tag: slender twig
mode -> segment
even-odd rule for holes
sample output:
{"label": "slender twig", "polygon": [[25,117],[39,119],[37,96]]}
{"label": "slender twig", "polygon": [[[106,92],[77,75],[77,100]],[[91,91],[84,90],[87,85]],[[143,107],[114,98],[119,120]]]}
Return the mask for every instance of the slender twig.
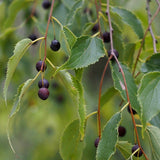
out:
{"label": "slender twig", "polygon": [[160,4],[159,0],[156,0],[157,3],[160,8]]}
{"label": "slender twig", "polygon": [[[154,54],[155,53],[157,53],[156,45],[156,41],[152,28],[150,24],[149,30],[152,37],[153,43]],[[148,25],[150,23],[152,15],[151,16],[150,7],[150,3],[149,5],[150,1],[148,0],[146,0],[146,7],[148,18]]]}
{"label": "slender twig", "polygon": [[136,62],[135,62],[132,74],[134,76],[137,64],[141,53],[144,42],[145,39],[149,30],[149,28],[151,25],[153,21],[160,11],[160,4],[159,6],[152,18],[149,24],[148,25],[148,26],[144,34],[144,36],[142,40],[141,45],[138,52],[136,59]]}
{"label": "slender twig", "polygon": [[107,61],[107,62],[103,71],[101,78],[99,89],[99,93],[98,106],[97,121],[98,119],[98,129],[99,139],[101,139],[101,127],[100,112],[100,108],[101,96],[101,92],[104,78],[105,74],[106,71],[108,66],[109,62],[113,56],[112,54]]}
{"label": "slender twig", "polygon": [[98,25],[99,27],[100,37],[102,37],[102,33],[100,23],[99,12],[99,8],[97,2],[97,0],[95,0],[96,11],[97,15]]}
{"label": "slender twig", "polygon": [[119,68],[120,73],[121,72],[123,79],[125,87],[126,94],[129,105],[130,112],[131,114],[132,120],[134,127],[134,128],[136,135],[138,145],[140,148],[146,159],[147,160],[149,160],[147,156],[143,150],[140,144],[140,141],[137,129],[135,120],[134,118],[132,109],[130,101],[129,94],[126,81],[124,72],[116,56],[113,51],[113,44],[112,29],[113,31],[112,27],[110,15],[109,8],[109,0],[107,0],[107,9],[106,14],[108,15],[108,19],[110,31],[110,35],[111,51],[111,55],[113,55],[116,61]]}
{"label": "slender twig", "polygon": [[43,66],[47,56],[47,36],[50,22],[52,15],[54,3],[54,0],[52,0],[52,3],[49,16],[46,29],[45,36],[45,52],[43,62],[41,68],[41,72],[43,70]]}

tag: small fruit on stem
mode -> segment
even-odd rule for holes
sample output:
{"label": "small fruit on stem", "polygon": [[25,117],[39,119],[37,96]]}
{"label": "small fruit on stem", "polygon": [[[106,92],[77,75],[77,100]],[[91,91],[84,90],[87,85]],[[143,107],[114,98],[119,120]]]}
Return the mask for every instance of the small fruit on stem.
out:
{"label": "small fruit on stem", "polygon": [[125,136],[126,132],[126,130],[123,126],[119,126],[118,129],[119,136],[121,137]]}
{"label": "small fruit on stem", "polygon": [[[137,112],[132,108],[133,115],[137,114]],[[130,114],[131,112],[130,111],[129,104],[127,108],[127,109]]]}
{"label": "small fruit on stem", "polygon": [[97,149],[99,142],[99,139],[100,141],[99,137],[95,140],[94,144]]}
{"label": "small fruit on stem", "polygon": [[[35,34],[31,34],[31,36],[30,34],[28,38],[32,40],[33,41],[37,39],[37,36]],[[37,43],[36,41],[34,44],[33,42],[33,45]]]}
{"label": "small fruit on stem", "polygon": [[136,157],[141,157],[142,155],[143,154],[138,145],[139,144],[135,144],[132,148],[132,153],[133,153],[139,148],[139,150],[133,155]]}
{"label": "small fruit on stem", "polygon": [[38,83],[39,88],[43,88],[41,87],[45,88],[49,88],[49,82],[45,79],[43,79],[43,84],[42,82],[42,78]]}
{"label": "small fruit on stem", "polygon": [[51,2],[48,0],[44,0],[42,3],[42,7],[45,9],[49,9],[51,5]]}
{"label": "small fruit on stem", "polygon": [[[41,70],[42,65],[43,61],[40,61],[36,63],[36,68],[38,72]],[[43,71],[47,69],[47,66],[45,62],[44,62],[42,70],[42,72],[45,72]]]}
{"label": "small fruit on stem", "polygon": [[98,23],[94,25],[92,29],[92,33],[94,34],[94,33],[98,32],[99,28],[99,27]]}
{"label": "small fruit on stem", "polygon": [[108,32],[104,32],[102,36],[103,40],[105,43],[109,43],[110,41],[110,33]]}
{"label": "small fruit on stem", "polygon": [[49,94],[49,90],[46,88],[40,88],[38,92],[39,99],[40,97],[42,100],[46,100],[48,98]]}
{"label": "small fruit on stem", "polygon": [[50,45],[50,48],[54,51],[58,51],[60,49],[60,45],[59,41],[55,40],[53,40]]}
{"label": "small fruit on stem", "polygon": [[[117,50],[113,49],[113,51],[116,57],[118,58],[119,56],[119,54]],[[110,57],[111,55],[111,50],[109,50],[108,53],[108,57]],[[116,60],[114,59],[116,58],[112,57],[111,60]]]}

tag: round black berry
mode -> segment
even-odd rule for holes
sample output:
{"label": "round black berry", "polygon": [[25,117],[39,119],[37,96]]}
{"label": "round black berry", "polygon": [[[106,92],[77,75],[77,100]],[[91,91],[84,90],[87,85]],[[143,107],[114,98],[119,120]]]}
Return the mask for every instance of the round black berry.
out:
{"label": "round black berry", "polygon": [[[140,149],[133,155],[136,157],[141,157],[143,153],[142,152]],[[132,153],[133,153],[139,148],[138,144],[135,144],[132,148]]]}
{"label": "round black berry", "polygon": [[121,137],[125,136],[126,132],[126,130],[123,126],[119,126],[118,131],[120,137]]}
{"label": "round black berry", "polygon": [[[132,108],[132,111],[134,115],[138,113]],[[130,111],[129,104],[127,108],[127,109],[130,114],[131,112]]]}
{"label": "round black berry", "polygon": [[94,144],[97,149],[99,142],[99,139],[100,141],[99,137],[95,140]]}
{"label": "round black berry", "polygon": [[60,45],[59,41],[55,40],[53,40],[50,45],[50,48],[54,51],[58,51],[60,49]]}
{"label": "round black berry", "polygon": [[49,94],[49,90],[46,88],[40,88],[38,92],[39,99],[40,97],[42,100],[46,100],[48,98]]}
{"label": "round black berry", "polygon": [[[36,63],[36,68],[38,72],[39,70],[40,72],[41,68],[43,61],[40,61]],[[47,66],[45,62],[43,65],[42,71],[43,73],[45,69],[46,71]]]}
{"label": "round black berry", "polygon": [[108,32],[104,32],[102,36],[103,40],[105,43],[109,43],[110,41],[110,33]]}
{"label": "round black berry", "polygon": [[[31,36],[30,34],[28,38],[32,40],[33,41],[37,39],[37,36],[35,34],[31,34]],[[36,41],[34,44],[33,42],[33,45],[37,43]]]}
{"label": "round black berry", "polygon": [[94,25],[92,29],[93,34],[94,33],[98,32],[99,28],[99,27],[98,23]]}
{"label": "round black berry", "polygon": [[[113,51],[116,57],[118,58],[119,56],[119,54],[117,50],[113,49]],[[111,55],[111,50],[109,50],[108,53],[108,57],[110,57]],[[111,60],[116,60],[114,59],[116,58],[112,57]]]}
{"label": "round black berry", "polygon": [[49,88],[49,82],[45,79],[43,79],[43,84],[42,82],[42,78],[38,83],[39,88],[43,88],[41,87],[45,88]]}
{"label": "round black berry", "polygon": [[44,0],[42,4],[42,7],[45,9],[49,9],[51,5],[51,2],[48,0]]}

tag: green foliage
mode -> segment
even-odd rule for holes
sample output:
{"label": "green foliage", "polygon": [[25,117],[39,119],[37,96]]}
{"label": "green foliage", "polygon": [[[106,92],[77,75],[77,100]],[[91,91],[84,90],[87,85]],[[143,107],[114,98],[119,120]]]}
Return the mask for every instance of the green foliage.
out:
{"label": "green foliage", "polygon": [[[136,96],[137,94],[137,87],[132,76],[132,75],[127,67],[123,64],[121,64],[122,68],[124,72],[127,85],[129,96],[132,108],[134,108],[140,115],[141,113],[140,106]],[[127,98],[126,94],[125,87],[123,79],[121,72],[119,72],[119,70],[118,66],[115,62],[111,64],[112,76],[114,81],[114,85],[115,87],[120,93],[122,97],[126,102],[128,101]]]}
{"label": "green foliage", "polygon": [[145,74],[141,81],[141,85],[138,91],[138,98],[140,102],[141,108],[141,113],[143,126],[146,127],[146,123],[152,119],[150,118],[152,118],[160,112],[159,105],[160,107],[160,102],[158,96],[159,96],[160,84],[160,73],[158,72],[153,72]]}
{"label": "green foliage", "polygon": [[153,160],[158,160],[160,157],[160,149],[159,151],[160,144],[159,143],[160,139],[159,135],[160,133],[160,129],[154,126],[148,126],[147,129],[148,136],[152,151],[153,155]]}
{"label": "green foliage", "polygon": [[[141,160],[146,160],[145,156],[138,158],[132,155],[131,149],[138,140],[134,130],[136,124],[137,130],[141,145],[145,153],[150,160],[160,160],[159,146],[160,142],[159,136],[160,132],[160,103],[159,99],[160,81],[160,43],[153,44],[152,36],[148,33],[139,58],[137,56],[144,34],[144,29],[148,27],[146,7],[146,1],[126,1],[122,0],[109,2],[111,20],[106,13],[107,6],[106,1],[98,2],[95,6],[95,1],[73,0],[68,0],[54,1],[52,17],[49,16],[50,9],[46,10],[42,7],[43,0],[12,0],[0,1],[0,81],[1,89],[4,85],[3,93],[0,92],[0,105],[1,109],[0,124],[1,128],[0,139],[1,143],[0,148],[1,159],[16,159],[10,150],[7,139],[6,128],[8,128],[8,137],[10,146],[17,156],[24,160],[28,160],[32,159],[37,160],[47,159],[58,160],[94,160],[122,160],[126,159]],[[38,81],[44,78],[49,81],[49,97],[46,101],[38,100]],[[119,52],[118,63],[112,59],[106,71],[103,81],[102,92],[99,88],[102,81],[101,77],[108,58],[106,54],[112,47]],[[113,30],[113,43],[104,43],[101,34],[110,30],[110,19]],[[155,19],[151,26],[155,37],[158,43],[160,39],[159,22]],[[44,60],[47,65],[45,72],[37,72],[35,66],[38,59]],[[60,41],[60,49],[57,51],[52,51],[49,46],[54,39]],[[128,102],[127,93],[129,96],[131,107],[139,113],[131,116],[128,112]],[[102,130],[102,136],[97,148],[95,148],[94,143],[99,134],[100,122]],[[118,133],[118,128],[120,125],[126,128],[126,133],[124,137],[120,137]],[[26,37],[34,33],[38,39],[36,44]],[[155,13],[156,4],[153,0],[150,4],[151,13]],[[100,23],[100,28],[96,33],[92,30],[94,25]],[[97,113],[99,99],[100,101],[100,112]],[[133,68],[135,65],[135,74],[133,74]],[[96,117],[100,113],[100,120]],[[48,20],[51,20],[47,29]],[[5,102],[8,106],[5,110]],[[28,54],[24,57],[26,50]],[[99,12],[96,12],[98,6]],[[157,53],[155,53],[155,44]],[[18,62],[22,59],[22,63]],[[123,69],[124,75],[121,72]]]}
{"label": "green foliage", "polygon": [[119,16],[120,14],[120,16],[124,22],[125,23],[129,25],[135,32],[139,38],[140,39],[142,39],[144,34],[143,31],[143,29],[140,21],[133,13],[128,10],[122,8],[114,7],[113,6],[112,11],[118,14]]}
{"label": "green foliage", "polygon": [[64,131],[64,132],[61,138],[60,149],[60,153],[63,159],[64,160],[72,160],[72,159],[76,160],[80,160],[81,158],[84,145],[84,142],[81,142],[80,139],[81,138],[79,128],[80,130],[80,124],[79,120],[74,120],[74,121],[70,123]]}
{"label": "green foliage", "polygon": [[157,54],[156,54],[148,58],[146,62],[142,65],[141,71],[144,73],[156,71],[160,71],[160,62],[159,64],[160,58],[160,53],[159,53]]}
{"label": "green foliage", "polygon": [[14,55],[9,59],[8,64],[7,74],[4,86],[4,97],[7,104],[7,93],[8,87],[12,78],[13,75],[19,62],[25,53],[26,51],[32,44],[31,42],[33,42],[29,39],[24,39],[22,40],[16,44],[14,52]]}
{"label": "green foliage", "polygon": [[114,154],[115,150],[115,148],[118,138],[118,133],[117,129],[121,120],[121,113],[119,112],[115,114],[109,121],[105,126],[103,131],[102,133],[102,137],[98,145],[97,152],[97,154],[96,159],[99,160],[106,160],[110,159],[110,157]]}

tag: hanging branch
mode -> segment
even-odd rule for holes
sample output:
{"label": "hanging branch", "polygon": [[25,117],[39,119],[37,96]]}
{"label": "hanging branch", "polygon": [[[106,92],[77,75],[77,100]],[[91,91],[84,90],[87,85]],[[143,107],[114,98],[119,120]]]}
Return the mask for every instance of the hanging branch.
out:
{"label": "hanging branch", "polygon": [[[150,10],[150,3],[149,5],[150,1],[151,0],[146,0],[146,7],[148,18],[148,25],[151,21],[151,17],[152,17]],[[150,24],[149,30],[152,37],[153,43],[154,54],[155,53],[157,53],[156,45],[156,41],[152,28]]]}
{"label": "hanging branch", "polygon": [[140,141],[137,129],[135,120],[133,114],[133,112],[131,106],[129,95],[126,81],[124,72],[116,56],[113,51],[113,39],[112,34],[113,30],[111,22],[110,14],[109,9],[109,0],[107,0],[107,8],[106,13],[108,17],[109,26],[110,30],[110,35],[111,51],[111,55],[113,55],[116,61],[119,68],[120,73],[121,72],[123,78],[126,94],[129,105],[130,112],[131,114],[132,120],[134,127],[136,135],[138,145],[144,155],[146,159],[147,160],[149,160],[147,156],[143,150],[143,149],[140,144]]}
{"label": "hanging branch", "polygon": [[41,67],[41,71],[42,71],[44,63],[46,59],[47,55],[47,37],[49,26],[51,20],[53,9],[54,4],[54,0],[52,0],[52,3],[49,16],[48,19],[46,30],[44,39],[45,41],[45,52],[43,62]]}
{"label": "hanging branch", "polygon": [[[160,11],[160,6],[159,4],[158,8],[155,13],[151,19],[149,24],[148,25],[148,26],[144,34],[144,36],[142,40],[141,45],[138,52],[136,59],[136,61],[134,65],[132,75],[134,76],[137,64],[141,53],[144,42],[145,39],[149,30],[149,28],[151,25],[153,21],[156,17]],[[158,0],[156,1],[159,2]]]}

